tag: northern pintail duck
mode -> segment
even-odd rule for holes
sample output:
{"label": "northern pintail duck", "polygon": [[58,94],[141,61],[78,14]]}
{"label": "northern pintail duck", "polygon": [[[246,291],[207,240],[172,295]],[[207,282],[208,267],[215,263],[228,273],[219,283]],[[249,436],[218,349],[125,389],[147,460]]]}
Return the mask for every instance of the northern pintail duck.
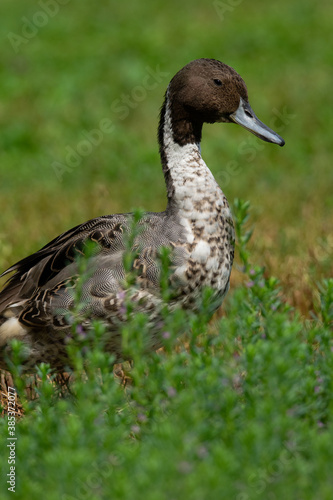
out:
{"label": "northern pintail duck", "polygon": [[[162,213],[146,212],[139,223],[140,228],[132,246],[137,253],[133,266],[137,271],[136,281],[128,291],[134,310],[144,311],[149,317],[150,333],[146,343],[150,350],[161,346],[161,319],[159,312],[161,305],[159,248],[166,246],[171,250],[171,272],[169,280],[172,291],[169,308],[181,307],[195,310],[205,287],[212,288],[212,312],[220,306],[228,290],[234,254],[234,231],[231,213],[225,196],[201,156],[200,144],[203,123],[237,123],[265,141],[284,146],[284,140],[256,117],[249,103],[247,89],[243,80],[233,68],[214,59],[198,59],[189,63],[174,76],[167,89],[161,111],[158,132],[159,151],[167,190],[167,208]],[[0,294],[0,367],[6,368],[5,354],[8,349],[8,341],[14,338],[22,340],[26,346],[25,370],[32,370],[37,362],[48,362],[55,370],[62,370],[68,363],[65,338],[71,334],[71,313],[76,305],[73,290],[78,284],[78,267],[76,256],[83,252],[87,241],[95,242],[98,249],[89,260],[90,277],[82,285],[81,295],[83,320],[81,328],[88,329],[92,319],[101,319],[107,327],[106,347],[118,361],[122,359],[120,328],[126,317],[124,310],[124,266],[125,238],[131,228],[132,213],[98,217],[75,227],[59,236],[38,251],[10,267],[1,276],[14,272]]]}

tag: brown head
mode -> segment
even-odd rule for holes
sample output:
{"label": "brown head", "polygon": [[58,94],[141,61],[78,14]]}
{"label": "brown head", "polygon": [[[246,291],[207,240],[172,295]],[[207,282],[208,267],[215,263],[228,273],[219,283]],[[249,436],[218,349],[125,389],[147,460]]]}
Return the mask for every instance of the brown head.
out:
{"label": "brown head", "polygon": [[[239,124],[265,141],[272,142],[284,146],[284,140],[277,134],[258,119],[254,113],[248,101],[248,95],[245,83],[238,73],[231,67],[219,61],[212,59],[198,59],[191,62],[184,67],[174,76],[169,85],[166,96],[171,109],[172,127],[175,141],[182,145],[193,141],[200,142],[202,124],[220,122],[230,123],[234,122]],[[165,105],[161,116],[165,110]]]}

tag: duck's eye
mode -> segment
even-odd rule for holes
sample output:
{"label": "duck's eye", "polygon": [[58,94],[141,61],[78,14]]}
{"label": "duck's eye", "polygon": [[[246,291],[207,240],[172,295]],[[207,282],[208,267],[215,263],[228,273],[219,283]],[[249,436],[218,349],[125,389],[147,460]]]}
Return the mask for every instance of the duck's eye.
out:
{"label": "duck's eye", "polygon": [[214,79],[214,83],[218,86],[222,86],[222,83],[220,79]]}

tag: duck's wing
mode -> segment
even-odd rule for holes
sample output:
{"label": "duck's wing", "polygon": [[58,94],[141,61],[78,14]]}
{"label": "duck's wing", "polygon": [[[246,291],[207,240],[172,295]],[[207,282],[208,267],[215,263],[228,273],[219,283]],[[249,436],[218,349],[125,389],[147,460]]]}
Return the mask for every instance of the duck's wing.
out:
{"label": "duck's wing", "polygon": [[[25,325],[40,327],[50,322],[55,324],[63,322],[67,311],[73,306],[77,285],[81,271],[78,266],[78,255],[84,255],[89,241],[96,244],[89,259],[85,281],[80,286],[80,298],[94,317],[105,317],[105,298],[111,305],[113,299],[120,292],[120,284],[125,275],[123,258],[126,247],[126,239],[131,227],[132,214],[117,214],[93,219],[62,234],[35,253],[18,262],[5,271],[1,276],[14,272],[0,293],[0,315],[7,318],[11,316],[19,317]],[[171,227],[163,213],[148,213],[139,221],[140,227],[135,245],[139,253],[137,260],[137,267],[146,288],[158,294],[159,284],[159,266],[156,260],[156,251],[159,246],[170,245],[170,241],[180,237],[181,229],[177,224]]]}

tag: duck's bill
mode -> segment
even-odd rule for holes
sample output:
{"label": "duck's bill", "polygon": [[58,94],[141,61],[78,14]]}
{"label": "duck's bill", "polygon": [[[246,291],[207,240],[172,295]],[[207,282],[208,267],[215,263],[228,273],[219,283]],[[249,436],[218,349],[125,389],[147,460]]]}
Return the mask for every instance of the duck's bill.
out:
{"label": "duck's bill", "polygon": [[279,135],[259,120],[253,111],[249,103],[245,101],[241,97],[239,106],[237,110],[229,116],[232,121],[240,125],[261,139],[265,141],[277,144],[283,146],[285,143],[284,139]]}

